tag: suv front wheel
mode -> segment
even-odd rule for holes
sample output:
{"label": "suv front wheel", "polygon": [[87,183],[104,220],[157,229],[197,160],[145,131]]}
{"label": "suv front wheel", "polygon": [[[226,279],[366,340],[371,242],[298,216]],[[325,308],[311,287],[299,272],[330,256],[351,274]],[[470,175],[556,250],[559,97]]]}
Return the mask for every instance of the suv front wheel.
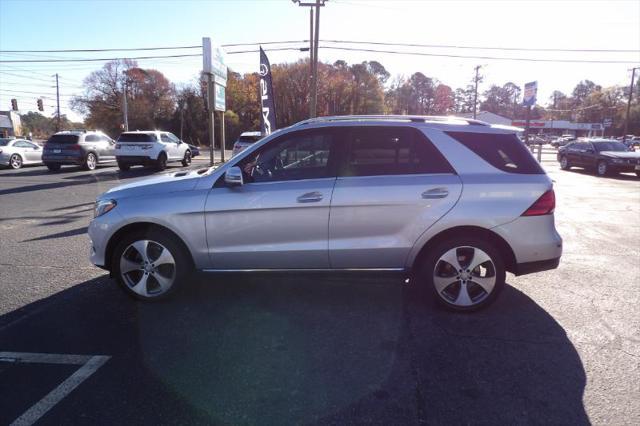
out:
{"label": "suv front wheel", "polygon": [[182,165],[185,167],[189,166],[191,163],[191,159],[192,159],[190,150],[187,150],[184,155],[184,157],[182,161]]}
{"label": "suv front wheel", "polygon": [[116,247],[113,253],[111,269],[118,282],[130,296],[144,300],[157,300],[167,296],[176,290],[180,282],[184,281],[189,274],[189,263],[183,249],[173,238],[157,230],[151,230],[144,232],[135,232],[124,237]]}
{"label": "suv front wheel", "polygon": [[439,303],[450,309],[460,311],[472,311],[484,307],[492,302],[504,285],[505,279],[505,267],[499,251],[491,244],[483,240],[463,238],[455,238],[440,244],[428,254],[420,275],[421,284],[430,287]]}

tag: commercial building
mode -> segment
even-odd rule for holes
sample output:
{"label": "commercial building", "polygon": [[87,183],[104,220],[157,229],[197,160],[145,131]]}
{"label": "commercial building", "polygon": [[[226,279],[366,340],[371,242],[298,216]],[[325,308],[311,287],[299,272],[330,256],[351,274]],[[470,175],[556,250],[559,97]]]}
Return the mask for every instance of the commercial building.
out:
{"label": "commercial building", "polygon": [[0,111],[0,137],[18,136],[22,134],[22,129],[21,122],[19,114],[14,111]]}
{"label": "commercial building", "polygon": [[[602,123],[577,123],[564,120],[530,120],[529,126],[532,134],[558,135],[569,134],[576,136],[602,136],[604,128]],[[526,124],[526,120],[514,120],[489,112],[482,111],[477,114],[476,119],[484,121],[490,124],[507,125],[521,128],[525,128]],[[459,115],[466,118],[471,118],[473,114],[468,113],[464,114]]]}

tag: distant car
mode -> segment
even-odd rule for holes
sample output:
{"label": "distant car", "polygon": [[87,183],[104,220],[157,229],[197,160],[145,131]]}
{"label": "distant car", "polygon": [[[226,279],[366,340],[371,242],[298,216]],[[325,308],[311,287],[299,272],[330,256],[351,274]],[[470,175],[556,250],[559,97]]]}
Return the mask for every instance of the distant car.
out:
{"label": "distant car", "polygon": [[86,170],[94,170],[98,164],[112,163],[115,162],[115,153],[114,155],[115,142],[107,135],[99,131],[72,130],[59,132],[51,136],[45,144],[42,159],[44,163],[50,171],[56,171],[60,169],[62,165],[74,165],[81,166]]}
{"label": "distant car", "polygon": [[602,176],[624,172],[635,172],[640,178],[640,152],[630,152],[628,148],[620,142],[604,139],[593,139],[574,142],[560,149],[557,155],[557,159],[560,163],[561,170],[569,170],[572,166],[595,170],[598,176]]}
{"label": "distant car", "polygon": [[235,156],[262,138],[261,132],[243,132],[238,139],[234,144],[232,153],[232,157]]}
{"label": "distant car", "polygon": [[135,131],[122,133],[118,138],[115,151],[115,155],[119,169],[127,172],[132,165],[154,166],[160,170],[164,170],[169,162],[181,162],[184,167],[188,166],[191,162],[192,152],[188,144],[183,142],[170,132],[158,131]]}
{"label": "distant car", "polygon": [[42,164],[42,148],[36,144],[25,139],[1,138],[0,141],[0,165],[10,167],[14,169],[19,169],[24,165]]}
{"label": "distant car", "polygon": [[577,139],[576,138],[576,137],[569,135],[564,135],[562,136],[557,138],[551,142],[552,147],[558,148],[562,146],[564,146]]}
{"label": "distant car", "polygon": [[640,136],[627,136],[626,140],[624,142],[625,145],[630,148],[633,149],[636,147],[640,147]]}
{"label": "distant car", "polygon": [[188,145],[188,146],[191,151],[191,156],[192,158],[200,155],[199,147],[195,145],[189,144]]}

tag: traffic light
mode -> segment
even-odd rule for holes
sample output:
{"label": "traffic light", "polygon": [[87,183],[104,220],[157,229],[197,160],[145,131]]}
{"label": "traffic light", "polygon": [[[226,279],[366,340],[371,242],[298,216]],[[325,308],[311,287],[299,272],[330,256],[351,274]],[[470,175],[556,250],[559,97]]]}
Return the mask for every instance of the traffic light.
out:
{"label": "traffic light", "polygon": [[44,111],[43,104],[43,103],[42,99],[38,99],[37,102],[37,106],[39,111]]}
{"label": "traffic light", "polygon": [[17,100],[15,99],[11,99],[12,110],[14,111],[18,111],[18,109]]}

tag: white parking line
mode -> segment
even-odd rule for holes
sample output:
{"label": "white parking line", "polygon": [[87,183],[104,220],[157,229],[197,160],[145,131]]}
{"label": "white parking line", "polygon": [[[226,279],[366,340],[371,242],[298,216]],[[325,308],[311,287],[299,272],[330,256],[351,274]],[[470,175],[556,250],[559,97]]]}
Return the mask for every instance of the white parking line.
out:
{"label": "white parking line", "polygon": [[31,363],[81,365],[81,367],[54,389],[19,417],[12,422],[10,426],[25,426],[34,424],[39,419],[48,411],[70,393],[85,380],[101,367],[110,357],[102,355],[47,354],[43,353],[0,352],[0,362]]}

